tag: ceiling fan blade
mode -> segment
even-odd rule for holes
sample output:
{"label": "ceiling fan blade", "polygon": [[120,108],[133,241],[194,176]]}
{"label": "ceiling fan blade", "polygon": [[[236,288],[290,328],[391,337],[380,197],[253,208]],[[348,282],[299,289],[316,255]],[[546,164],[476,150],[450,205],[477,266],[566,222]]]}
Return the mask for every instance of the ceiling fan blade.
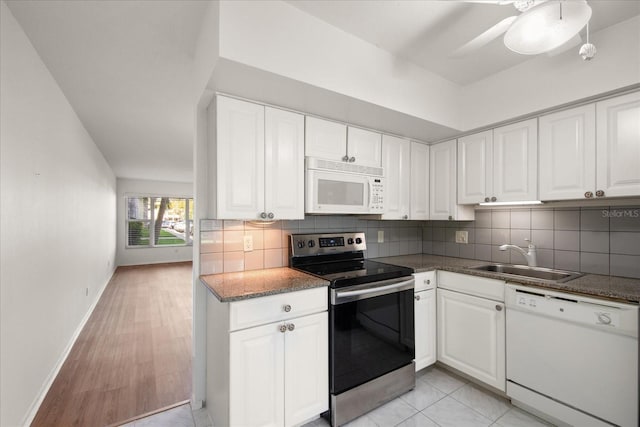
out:
{"label": "ceiling fan blade", "polygon": [[460,47],[450,54],[450,57],[462,57],[486,45],[504,33],[511,25],[517,17],[517,15],[508,17],[499,22],[478,36]]}

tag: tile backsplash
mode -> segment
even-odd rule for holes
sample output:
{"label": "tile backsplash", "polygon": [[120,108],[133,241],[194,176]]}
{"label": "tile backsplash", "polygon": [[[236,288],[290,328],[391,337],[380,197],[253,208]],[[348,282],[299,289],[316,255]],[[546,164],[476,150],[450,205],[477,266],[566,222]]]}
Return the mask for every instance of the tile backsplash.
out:
{"label": "tile backsplash", "polygon": [[[341,231],[361,231],[366,233],[368,258],[423,253],[507,263],[524,264],[525,260],[519,253],[512,251],[499,251],[499,246],[507,243],[526,247],[525,238],[529,238],[537,246],[538,266],[590,273],[640,278],[640,206],[630,207],[566,208],[525,208],[477,210],[475,220],[466,222],[432,221],[384,221],[363,219],[355,216],[308,216],[303,220],[279,221],[269,224],[246,221],[201,220],[201,237],[200,256],[201,274],[208,274],[287,266],[289,262],[289,234]],[[468,244],[455,243],[456,230],[468,231]],[[247,234],[252,236],[254,250],[244,253],[244,238]],[[385,241],[378,243],[378,231],[383,231]]]}
{"label": "tile backsplash", "polygon": [[[640,278],[640,207],[549,208],[476,210],[475,221],[458,222],[428,221],[423,230],[423,253],[509,263],[525,264],[523,256],[511,250],[499,251],[499,246],[506,243],[526,247],[525,237],[531,239],[537,248],[538,266],[600,274]],[[468,230],[468,244],[455,243],[455,230]]]}
{"label": "tile backsplash", "polygon": [[[201,274],[209,274],[289,266],[289,235],[299,233],[314,233],[348,231],[360,231],[366,233],[367,253],[368,258],[422,253],[424,221],[384,221],[361,219],[354,216],[308,216],[303,220],[276,221],[272,224],[248,221],[210,220],[201,220],[200,266]],[[252,235],[253,251],[244,252],[244,239],[245,235]],[[378,231],[383,231],[383,242],[378,244]]]}

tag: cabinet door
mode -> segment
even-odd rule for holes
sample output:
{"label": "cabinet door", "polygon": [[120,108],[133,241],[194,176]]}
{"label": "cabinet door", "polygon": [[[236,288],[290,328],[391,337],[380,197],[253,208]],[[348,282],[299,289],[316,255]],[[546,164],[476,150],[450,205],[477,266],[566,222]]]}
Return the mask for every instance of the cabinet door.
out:
{"label": "cabinet door", "polygon": [[410,186],[411,198],[410,203],[411,215],[411,219],[416,220],[424,220],[429,219],[429,146],[411,141],[411,179]]}
{"label": "cabinet door", "polygon": [[289,219],[304,219],[304,115],[298,114],[273,108],[265,107],[265,211],[276,220]]}
{"label": "cabinet door", "polygon": [[636,92],[597,103],[597,191],[602,191],[604,197],[629,196],[640,196],[640,92]]}
{"label": "cabinet door", "polygon": [[589,191],[595,193],[596,166],[595,151],[595,104],[589,104],[584,106],[540,117],[539,122],[539,168],[540,200],[560,200],[585,198],[585,192]]}
{"label": "cabinet door", "polygon": [[529,201],[538,199],[537,184],[537,118],[494,129],[493,144],[493,194],[498,202],[513,201]]}
{"label": "cabinet door", "polygon": [[436,362],[436,293],[435,289],[432,289],[415,293],[415,354],[416,372]]}
{"label": "cabinet door", "polygon": [[442,289],[437,289],[437,357],[438,361],[457,369],[500,390],[505,391],[506,382],[505,373],[505,312],[503,303],[449,291]]}
{"label": "cabinet door", "polygon": [[318,314],[292,319],[287,325],[293,325],[293,330],[288,330],[285,335],[285,426],[297,425],[328,410],[328,398],[329,394],[328,383],[328,315],[326,311]]}
{"label": "cabinet door", "polygon": [[492,196],[492,192],[493,132],[491,130],[463,137],[458,140],[457,167],[457,200],[459,204],[473,204],[485,202],[485,198]]}
{"label": "cabinet door", "polygon": [[217,100],[217,137],[215,143],[215,163],[216,171],[214,175],[216,190],[216,219],[259,219],[260,215],[264,210],[264,117],[265,111],[264,106],[230,98],[219,96]]}
{"label": "cabinet door", "polygon": [[346,125],[339,123],[308,116],[305,117],[305,155],[307,156],[339,161],[343,161],[347,154],[347,129]]}
{"label": "cabinet door", "polygon": [[429,218],[432,220],[443,220],[454,219],[454,212],[456,201],[456,140],[446,142],[430,146],[429,181],[429,201]]}
{"label": "cabinet door", "polygon": [[381,219],[408,219],[410,213],[409,208],[410,192],[411,142],[408,140],[387,135],[383,135],[382,140],[382,158],[385,180],[385,193],[386,212]]}
{"label": "cabinet door", "polygon": [[347,154],[349,157],[349,161],[355,164],[368,166],[381,167],[382,145],[382,138],[380,133],[352,127],[348,127],[347,150]]}
{"label": "cabinet door", "polygon": [[[284,344],[285,334],[279,331],[280,322],[230,333],[230,393],[229,398],[231,426],[284,426],[284,395],[285,391],[284,376]],[[217,369],[226,369],[221,366]]]}

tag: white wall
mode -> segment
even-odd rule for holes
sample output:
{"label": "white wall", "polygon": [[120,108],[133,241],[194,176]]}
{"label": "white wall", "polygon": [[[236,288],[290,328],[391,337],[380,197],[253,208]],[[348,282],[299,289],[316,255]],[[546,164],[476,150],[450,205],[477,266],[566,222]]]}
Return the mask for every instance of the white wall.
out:
{"label": "white wall", "polygon": [[1,307],[0,426],[15,426],[29,423],[73,342],[113,273],[115,263],[116,197],[116,180],[111,169],[4,2],[0,2],[1,14],[0,84],[1,202],[0,206],[1,244]]}
{"label": "white wall", "polygon": [[408,61],[398,58],[387,52],[302,11],[283,1],[240,1],[220,2],[220,27],[219,52],[222,57],[358,99],[445,126],[456,127],[459,86]]}
{"label": "white wall", "polygon": [[469,130],[545,109],[627,86],[640,83],[640,16],[636,16],[592,35],[591,42],[595,44],[598,50],[595,58],[590,61],[583,61],[578,54],[579,46],[557,56],[538,55],[530,60],[464,88],[460,129]]}
{"label": "white wall", "polygon": [[193,257],[193,246],[176,246],[149,248],[126,248],[125,230],[126,208],[125,200],[127,196],[135,196],[139,195],[152,196],[184,197],[189,198],[193,197],[193,183],[127,179],[117,178],[117,266],[150,264],[172,262],[191,261]]}

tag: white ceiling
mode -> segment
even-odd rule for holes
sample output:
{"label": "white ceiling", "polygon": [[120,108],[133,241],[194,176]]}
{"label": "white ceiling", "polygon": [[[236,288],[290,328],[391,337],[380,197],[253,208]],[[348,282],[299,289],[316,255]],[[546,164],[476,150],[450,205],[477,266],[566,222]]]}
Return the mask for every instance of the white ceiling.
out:
{"label": "white ceiling", "polygon": [[[71,0],[8,0],[7,4],[49,69],[80,118],[118,177],[191,182],[193,173],[192,147],[194,130],[192,74],[194,51],[202,17],[208,5],[208,1],[172,0],[85,1]],[[459,84],[465,85],[530,59],[510,52],[503,45],[500,38],[474,54],[461,58],[448,57],[452,51],[515,11],[513,7],[449,1],[375,0],[290,0],[292,5],[362,39]],[[593,9],[592,32],[640,13],[640,1],[588,1]]]}
{"label": "white ceiling", "polygon": [[[473,53],[459,58],[450,56],[455,50],[508,16],[519,14],[512,4],[499,5],[494,2],[481,3],[456,1],[366,0],[286,0],[292,5],[328,23],[398,56],[408,60],[453,82],[463,85],[470,84],[532,58],[511,52],[503,45],[502,36]],[[593,12],[590,24],[592,33],[640,14],[640,0],[589,0]]]}

